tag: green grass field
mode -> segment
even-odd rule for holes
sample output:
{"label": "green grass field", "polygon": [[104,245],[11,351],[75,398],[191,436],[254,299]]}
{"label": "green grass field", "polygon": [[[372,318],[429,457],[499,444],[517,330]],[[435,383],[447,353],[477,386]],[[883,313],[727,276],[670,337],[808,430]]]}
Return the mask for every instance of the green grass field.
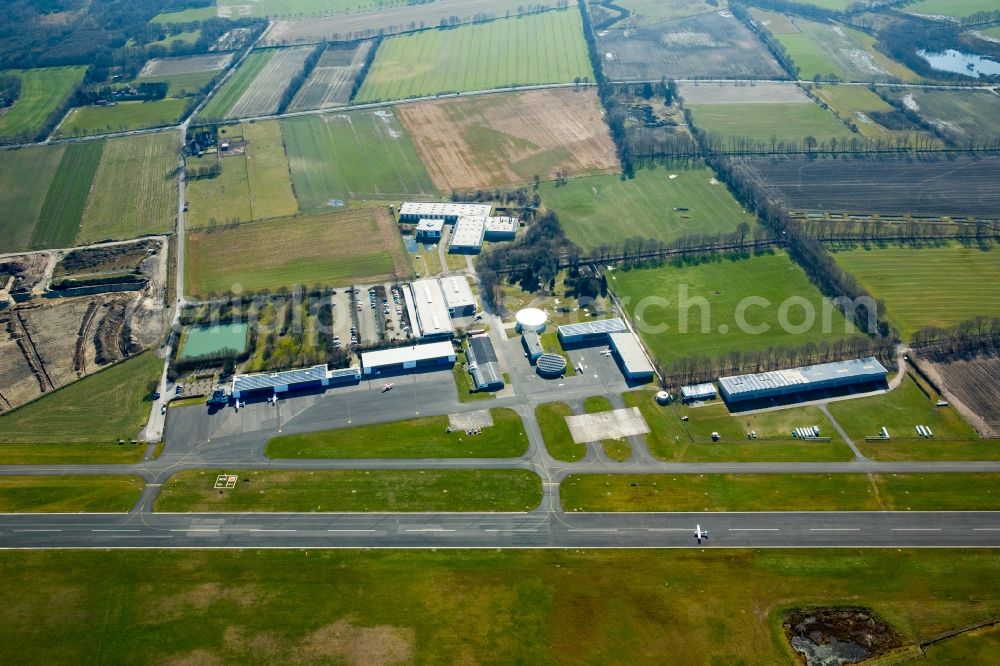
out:
{"label": "green grass field", "polygon": [[0,417],[0,442],[26,443],[31,442],[113,442],[120,438],[127,440],[135,437],[148,418],[152,403],[148,402],[150,387],[160,375],[164,364],[151,353],[147,352],[77,381]]}
{"label": "green grass field", "polygon": [[904,339],[920,328],[927,326],[949,326],[983,315],[1000,312],[1000,252],[951,245],[931,248],[887,247],[882,249],[838,251],[833,256],[838,264],[854,276],[874,297],[885,301],[889,321],[898,329]]}
{"label": "green grass field", "polygon": [[162,39],[150,43],[146,46],[158,46],[169,49],[174,43],[193,44],[200,38],[202,32],[199,28],[194,30],[184,31],[173,34],[167,35]]}
{"label": "green grass field", "polygon": [[[638,390],[624,394],[626,406],[639,408],[651,431],[644,436],[650,452],[658,458],[670,462],[708,462],[845,461],[853,459],[853,453],[834,431],[831,423],[817,407],[804,407],[746,415],[732,416],[722,402],[695,408],[678,405],[663,407],[655,403],[653,391]],[[822,435],[831,437],[831,443],[805,442],[792,438],[791,431],[796,427],[819,426]],[[721,437],[720,442],[712,442],[710,435],[717,431]],[[759,438],[750,441],[746,434],[756,431]]]}
{"label": "green grass field", "polygon": [[695,475],[669,474],[607,475],[577,474],[568,476],[559,487],[563,508],[568,511],[687,512],[712,511],[994,511],[1000,508],[1000,475],[994,474],[747,474],[739,475],[701,474]]}
{"label": "green grass field", "polygon": [[[241,290],[273,290],[284,286],[324,284],[338,286],[373,279],[406,278],[411,268],[397,231],[386,211],[379,209],[353,209],[347,211],[242,224],[235,227],[187,234],[188,251],[186,267],[190,292],[201,295],[228,292],[238,285]],[[255,256],[253,263],[233,262],[232,256]]]}
{"label": "green grass field", "polygon": [[105,147],[103,140],[67,145],[47,195],[32,235],[30,245],[32,249],[71,247],[77,235],[91,187]]}
{"label": "green grass field", "polygon": [[199,72],[143,77],[135,79],[135,83],[159,83],[164,82],[168,84],[167,97],[176,98],[193,96],[221,73],[219,69]]}
{"label": "green grass field", "polygon": [[121,102],[111,106],[86,106],[73,109],[56,131],[55,136],[68,137],[128,131],[177,124],[189,105],[189,100],[183,99],[166,98],[149,102],[131,101]]}
{"label": "green grass field", "polygon": [[637,236],[669,242],[685,235],[734,231],[742,221],[756,227],[756,217],[743,211],[724,184],[716,180],[714,171],[700,165],[691,167],[673,166],[656,166],[637,170],[635,178],[623,180],[618,176],[611,175],[576,178],[561,186],[551,182],[544,183],[538,188],[544,204],[556,212],[568,237],[587,251],[605,244],[619,244],[623,241]]}
{"label": "green grass field", "polygon": [[671,20],[715,11],[716,7],[703,0],[670,0],[665,2],[661,0],[621,0],[615,4],[632,12],[631,18],[638,26],[654,25]]}
{"label": "green grass field", "polygon": [[177,210],[177,177],[180,143],[179,133],[175,130],[148,135],[108,139],[96,172],[77,240],[78,243],[92,242],[110,238],[117,239],[133,238],[143,234],[169,231],[175,223]]}
{"label": "green grass field", "polygon": [[988,142],[1000,132],[1000,97],[988,91],[962,91],[909,89],[904,91],[890,93],[895,97],[914,101],[919,109],[917,113],[928,122],[938,125],[947,133],[953,135],[957,145],[964,147],[969,139]]}
{"label": "green grass field", "polygon": [[423,164],[417,155],[411,139],[391,111],[385,109],[332,115],[315,115],[281,121],[281,128],[288,154],[295,193],[303,210],[309,211],[327,208],[330,200],[396,200],[415,196],[419,198],[436,197],[437,193]]}
{"label": "green grass field", "polygon": [[222,120],[226,116],[275,53],[274,49],[252,51],[237,69],[230,76],[226,81],[214,94],[198,115],[198,121]]}
{"label": "green grass field", "polygon": [[518,85],[571,82],[577,77],[593,79],[594,75],[588,59],[579,10],[574,8],[484,23],[390,37],[379,48],[371,68],[356,98],[357,102],[403,99],[446,92],[470,91]]}
{"label": "green grass field", "polygon": [[275,120],[245,124],[243,128],[243,134],[247,143],[245,156],[246,168],[249,180],[250,202],[253,219],[261,219],[287,216],[297,213],[299,209],[293,190],[287,157],[279,124]]}
{"label": "green grass field", "polygon": [[0,210],[5,211],[0,217],[0,253],[14,252],[30,248],[38,219],[52,183],[62,161],[66,147],[62,145],[49,146],[36,146],[0,152]]}
{"label": "green grass field", "polygon": [[[0,570],[10,602],[0,606],[0,662],[73,663],[83,653],[114,664],[147,662],[152,648],[164,663],[284,662],[307,663],[499,663],[789,664],[798,659],[781,635],[782,612],[791,607],[846,603],[867,606],[899,630],[905,643],[914,646],[943,632],[992,619],[1000,613],[1000,554],[989,549],[627,550],[271,550],[41,550],[0,552]],[[995,663],[998,645],[991,634],[962,636],[959,663]],[[953,640],[931,648],[947,656]]]}
{"label": "green grass field", "polygon": [[459,430],[448,433],[448,418],[443,416],[426,417],[412,420],[295,435],[280,435],[267,442],[266,455],[273,458],[512,458],[523,455],[527,451],[528,443],[520,417],[512,410],[504,408],[490,409],[494,425],[483,429],[481,434],[470,436]]}
{"label": "green grass field", "polygon": [[144,487],[143,478],[136,476],[0,476],[0,513],[74,513],[79,512],[124,513],[129,511],[138,499]]}
{"label": "green grass field", "polygon": [[[892,107],[869,88],[855,85],[825,85],[814,85],[813,92],[842,118],[852,121],[857,127],[861,136],[873,139],[881,138],[890,139],[897,137],[912,138],[919,135],[926,140],[928,136],[923,132],[890,130],[879,124],[869,117],[872,112],[892,112]],[[941,141],[934,139],[936,145],[943,146]]]}
{"label": "green grass field", "polygon": [[138,463],[144,455],[146,447],[139,445],[108,443],[95,444],[83,443],[34,443],[26,444],[0,443],[0,465],[15,465],[24,464],[31,465],[54,464],[131,464]]}
{"label": "green grass field", "polygon": [[177,23],[175,24],[198,22],[209,20],[217,17],[217,9],[213,6],[207,7],[198,7],[175,12],[164,12],[157,15],[151,20],[151,23],[164,24]]}
{"label": "green grass field", "polygon": [[672,264],[656,268],[614,272],[609,285],[620,297],[628,314],[634,318],[642,339],[652,354],[665,363],[688,356],[719,357],[731,351],[763,350],[775,346],[793,346],[852,337],[857,334],[841,313],[826,301],[800,268],[783,251],[744,259],[717,258],[698,265],[679,266]]}
{"label": "green grass field", "polygon": [[814,104],[794,103],[752,104],[726,104],[688,105],[695,125],[701,131],[719,135],[724,140],[743,137],[762,142],[770,142],[773,138],[778,142],[789,142],[801,144],[810,136],[821,142],[834,138],[849,140],[855,135],[831,113]]}
{"label": "green grass field", "polygon": [[[177,473],[166,482],[154,505],[154,510],[168,512],[242,511],[305,512],[326,511],[349,512],[398,511],[525,511],[537,507],[541,500],[541,480],[535,473],[524,470],[402,470],[244,471],[228,469],[215,471],[193,470]],[[217,476],[222,473],[239,475],[236,488],[220,492],[213,487]]]}
{"label": "green grass field", "polygon": [[81,82],[86,71],[86,67],[60,67],[23,70],[8,70],[3,73],[16,75],[22,82],[22,89],[20,97],[8,111],[0,116],[0,139],[10,142],[31,140],[37,135],[51,115],[70,97]]}
{"label": "green grass field", "polygon": [[918,2],[904,6],[901,10],[909,13],[933,16],[944,16],[958,19],[982,12],[992,12],[997,10],[996,0],[918,0]]}
{"label": "green grass field", "polygon": [[574,442],[565,419],[573,411],[564,403],[550,403],[537,406],[535,414],[548,452],[554,459],[565,462],[574,462],[583,458],[587,452],[586,445],[578,444]]}

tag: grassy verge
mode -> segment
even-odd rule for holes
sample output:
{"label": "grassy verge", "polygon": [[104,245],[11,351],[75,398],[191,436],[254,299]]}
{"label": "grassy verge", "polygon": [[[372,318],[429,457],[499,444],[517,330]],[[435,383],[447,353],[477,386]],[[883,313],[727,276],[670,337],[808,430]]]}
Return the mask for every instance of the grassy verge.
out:
{"label": "grassy verge", "polygon": [[490,409],[494,425],[483,429],[481,434],[470,437],[462,431],[447,432],[448,417],[438,416],[353,428],[275,437],[268,442],[265,453],[271,458],[381,458],[518,457],[527,451],[528,443],[520,417],[515,411],[505,408]]}
{"label": "grassy verge", "polygon": [[[452,663],[459,654],[472,663],[738,663],[757,664],[794,663],[794,656],[781,637],[781,607],[842,602],[867,606],[899,629],[906,644],[917,644],[949,629],[974,624],[1000,614],[1000,553],[990,550],[835,549],[825,550],[611,550],[339,551],[250,549],[225,551],[158,550],[14,551],[0,553],[0,570],[9,602],[0,606],[0,662],[72,663],[86,653],[117,664],[147,662],[152,648],[165,663],[258,662],[333,663],[380,659],[385,662]],[[981,650],[967,649],[957,655],[962,663],[994,663],[998,657],[995,640]],[[582,613],[601,625],[581,621]]]}
{"label": "grassy verge", "polygon": [[495,394],[483,391],[475,391],[471,376],[466,366],[467,361],[467,357],[463,343],[463,351],[456,354],[456,362],[452,370],[457,390],[458,401],[462,403],[486,400],[495,398]]}
{"label": "grassy verge", "polygon": [[145,450],[144,446],[121,445],[108,443],[35,443],[27,444],[3,443],[0,447],[0,465],[23,464],[27,465],[55,463],[60,464],[134,464],[141,460]]}
{"label": "grassy verge", "polygon": [[574,443],[565,418],[573,413],[566,403],[551,403],[541,405],[536,408],[535,413],[546,447],[550,455],[557,460],[565,462],[575,462],[585,457],[587,452],[586,445]]}
{"label": "grassy verge", "polygon": [[[535,473],[522,470],[423,470],[255,471],[243,472],[230,470],[222,471],[190,470],[169,478],[155,504],[154,510],[184,512],[213,511],[337,511],[360,512],[385,511],[526,511],[538,506],[541,499],[541,480]],[[234,489],[220,491],[214,488],[216,477],[222,473],[239,474],[239,481]]]}
{"label": "grassy verge", "polygon": [[584,406],[586,413],[591,414],[608,411],[612,411],[613,407],[608,399],[603,396],[590,396],[585,399]]}
{"label": "grassy verge", "polygon": [[561,484],[560,493],[564,508],[569,511],[870,511],[890,510],[989,511],[1000,509],[999,474],[915,474],[881,475],[846,474],[701,475],[641,474],[637,475],[571,475]]}
{"label": "grassy verge", "polygon": [[144,487],[143,478],[136,476],[110,476],[0,476],[0,512],[51,513],[90,512],[128,512],[138,499]]}
{"label": "grassy verge", "polygon": [[601,442],[603,451],[607,457],[616,462],[623,462],[629,459],[631,455],[631,447],[628,441],[624,439],[606,439]]}

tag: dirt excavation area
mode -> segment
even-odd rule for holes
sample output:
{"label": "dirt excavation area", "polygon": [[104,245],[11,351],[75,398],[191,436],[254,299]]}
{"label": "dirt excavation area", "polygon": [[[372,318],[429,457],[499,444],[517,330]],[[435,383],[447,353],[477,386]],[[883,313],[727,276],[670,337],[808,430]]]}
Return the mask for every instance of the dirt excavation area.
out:
{"label": "dirt excavation area", "polygon": [[783,624],[785,635],[792,647],[807,666],[836,666],[863,662],[889,653],[903,646],[902,637],[894,628],[878,619],[870,609],[858,607],[841,608],[818,608],[790,611]]}
{"label": "dirt excavation area", "polygon": [[159,343],[168,325],[165,303],[167,264],[167,239],[159,237],[124,243],[110,243],[70,250],[57,250],[0,257],[0,413],[8,411],[110,364],[126,359]]}
{"label": "dirt excavation area", "polygon": [[410,134],[435,186],[443,192],[470,190],[530,183],[536,175],[542,180],[553,180],[561,173],[566,176],[617,171],[621,168],[594,89],[566,89],[494,94],[396,106],[395,112]]}

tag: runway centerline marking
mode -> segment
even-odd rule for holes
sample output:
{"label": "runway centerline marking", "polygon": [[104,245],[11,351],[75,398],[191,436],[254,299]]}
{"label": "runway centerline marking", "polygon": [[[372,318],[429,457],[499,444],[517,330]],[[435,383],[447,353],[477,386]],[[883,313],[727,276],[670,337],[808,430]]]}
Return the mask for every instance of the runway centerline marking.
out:
{"label": "runway centerline marking", "polygon": [[249,531],[254,532],[270,532],[289,533],[296,532],[299,530],[293,529],[277,529],[255,528],[249,528],[248,532]]}
{"label": "runway centerline marking", "polygon": [[729,532],[740,531],[780,531],[780,528],[729,528]]}
{"label": "runway centerline marking", "polygon": [[942,531],[941,528],[923,528],[917,527],[919,528],[891,528],[892,531],[934,531],[938,532]]}
{"label": "runway centerline marking", "polygon": [[12,532],[19,533],[44,532],[61,532],[61,529],[16,529]]}
{"label": "runway centerline marking", "polygon": [[418,529],[406,529],[405,532],[431,532],[429,533],[438,532],[455,532],[455,529],[435,528],[420,528]]}
{"label": "runway centerline marking", "polygon": [[140,529],[92,529],[91,532],[140,532]]}
{"label": "runway centerline marking", "polygon": [[860,531],[860,528],[810,528],[810,531]]}

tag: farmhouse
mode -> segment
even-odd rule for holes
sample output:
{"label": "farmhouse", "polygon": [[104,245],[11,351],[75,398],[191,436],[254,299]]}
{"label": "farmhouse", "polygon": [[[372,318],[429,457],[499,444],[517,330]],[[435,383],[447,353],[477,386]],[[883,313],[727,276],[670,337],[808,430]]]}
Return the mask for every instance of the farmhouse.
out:
{"label": "farmhouse", "polygon": [[456,354],[450,341],[436,342],[405,347],[362,353],[361,362],[365,376],[404,371],[414,369],[437,368],[456,363]]}
{"label": "farmhouse", "polygon": [[273,373],[245,374],[238,374],[233,377],[231,391],[233,398],[238,399],[259,395],[268,395],[315,388],[321,388],[358,382],[361,378],[361,370],[357,367],[329,370],[327,365],[317,365],[312,367]]}
{"label": "farmhouse", "polygon": [[422,242],[430,242],[435,243],[441,239],[444,224],[444,220],[426,219],[421,219],[418,223],[416,229],[416,240]]}
{"label": "farmhouse", "polygon": [[654,370],[638,340],[629,332],[618,332],[609,334],[609,342],[621,369],[627,380],[632,381],[648,381],[655,375]]}
{"label": "farmhouse", "polygon": [[455,225],[449,249],[450,253],[477,253],[481,250],[485,237],[485,217],[478,217],[462,216]]}
{"label": "farmhouse", "polygon": [[619,318],[610,319],[559,326],[557,331],[560,342],[564,346],[568,345],[597,342],[608,342],[608,336],[614,333],[624,333],[628,330],[623,320]]}
{"label": "farmhouse", "polygon": [[477,217],[487,217],[492,211],[492,204],[443,203],[405,202],[400,206],[399,217],[400,222],[418,223],[422,220],[441,220],[446,223],[455,224],[462,216]]}
{"label": "farmhouse", "polygon": [[722,395],[728,403],[807,393],[824,389],[849,387],[885,382],[888,371],[873,357],[859,359],[808,366],[793,369],[719,378],[719,385]]}
{"label": "farmhouse", "polygon": [[504,386],[503,376],[499,365],[495,349],[488,335],[478,335],[470,338],[467,354],[468,358],[468,371],[472,377],[476,391],[500,391]]}
{"label": "farmhouse", "polygon": [[465,276],[453,276],[440,279],[440,284],[449,313],[454,318],[470,316],[474,315],[476,310],[476,300],[468,281]]}
{"label": "farmhouse", "polygon": [[423,339],[429,339],[445,337],[450,338],[454,332],[446,299],[440,283],[435,279],[425,279],[416,281],[410,284],[410,295],[412,299],[413,309],[416,316],[414,334]]}

